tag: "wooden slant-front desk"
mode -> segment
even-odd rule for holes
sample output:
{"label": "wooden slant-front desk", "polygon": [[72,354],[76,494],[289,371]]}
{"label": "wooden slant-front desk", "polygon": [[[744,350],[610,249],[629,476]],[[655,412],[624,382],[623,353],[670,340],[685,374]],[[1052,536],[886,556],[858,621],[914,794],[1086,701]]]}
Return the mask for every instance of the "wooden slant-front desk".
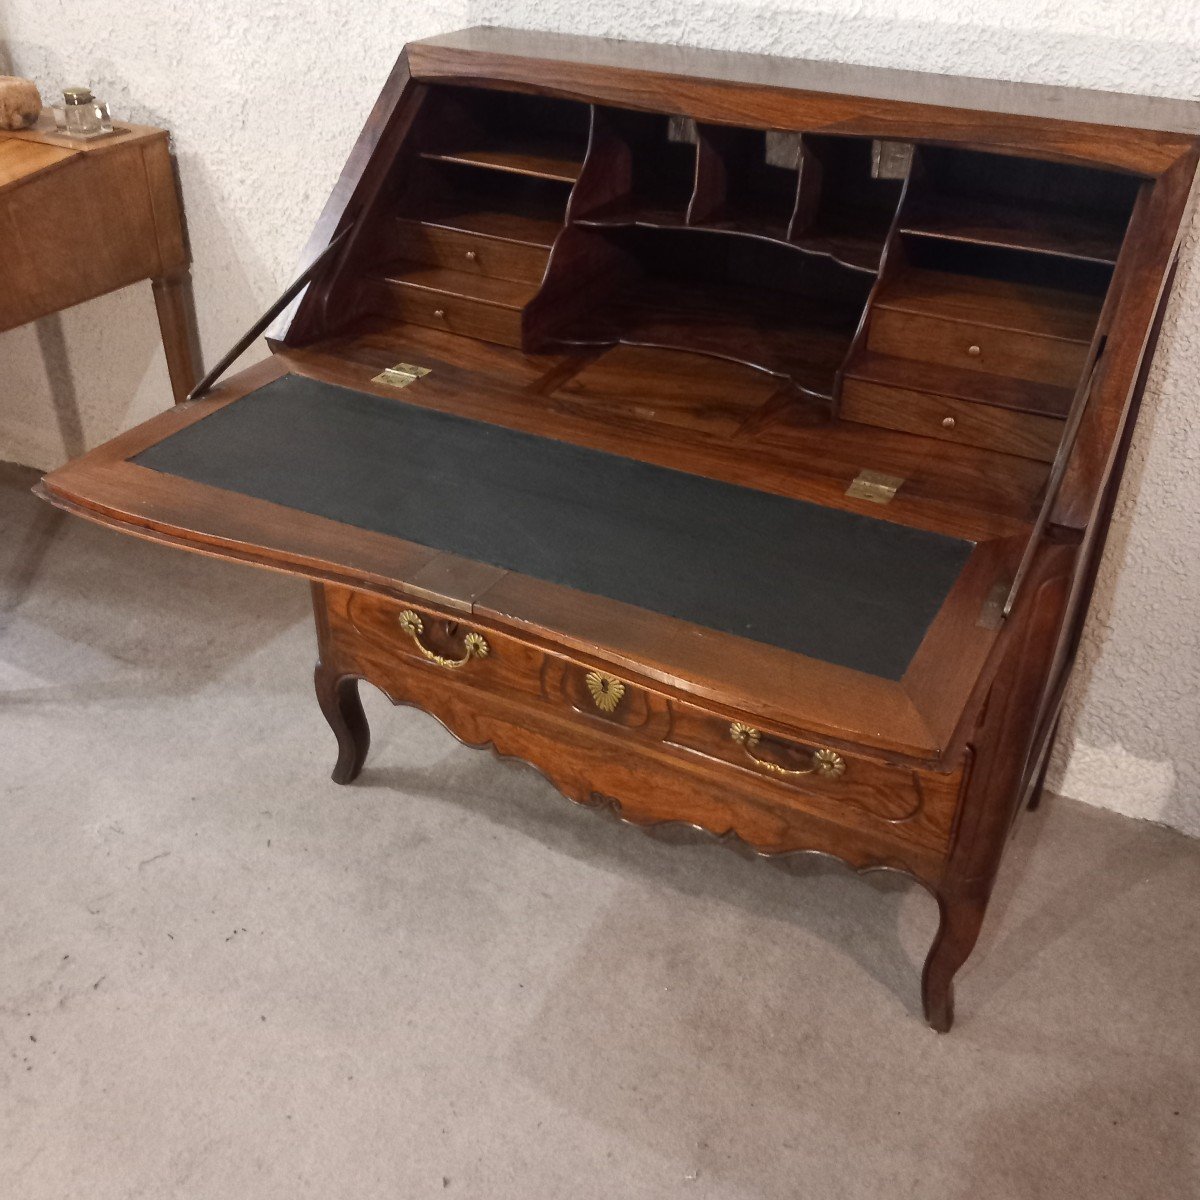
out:
{"label": "wooden slant-front desk", "polygon": [[272,331],[270,359],[46,477],[41,490],[56,505],[145,538],[309,577],[317,616],[317,698],[338,739],[337,782],[356,777],[369,747],[357,681],[431,712],[462,740],[535,763],[567,797],[641,825],[681,821],[771,855],[808,850],[911,875],[936,896],[942,921],[922,979],[927,1018],[940,1031],[952,1023],[952,977],[972,950],[1015,815],[1037,796],[1100,555],[1196,175],[1200,105],[488,29],[413,43],[400,58],[309,244],[310,283]]}

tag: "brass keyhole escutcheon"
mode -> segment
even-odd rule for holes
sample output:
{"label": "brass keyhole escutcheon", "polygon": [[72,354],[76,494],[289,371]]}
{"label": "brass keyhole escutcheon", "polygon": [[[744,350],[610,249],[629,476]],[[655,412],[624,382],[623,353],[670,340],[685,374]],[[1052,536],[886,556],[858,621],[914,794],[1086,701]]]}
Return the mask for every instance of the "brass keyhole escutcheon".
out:
{"label": "brass keyhole escutcheon", "polygon": [[602,712],[611,713],[615,711],[625,694],[626,686],[619,678],[605,672],[592,670],[585,677],[585,683],[597,708]]}

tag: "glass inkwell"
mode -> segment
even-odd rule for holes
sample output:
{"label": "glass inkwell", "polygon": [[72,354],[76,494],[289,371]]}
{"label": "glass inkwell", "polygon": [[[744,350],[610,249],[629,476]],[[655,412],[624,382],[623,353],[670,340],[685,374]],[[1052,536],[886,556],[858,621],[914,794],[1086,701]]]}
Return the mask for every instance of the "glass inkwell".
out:
{"label": "glass inkwell", "polygon": [[106,104],[96,100],[90,88],[81,86],[65,88],[63,92],[64,102],[62,109],[55,112],[59,128],[69,136],[77,138],[92,138],[113,132],[113,128]]}

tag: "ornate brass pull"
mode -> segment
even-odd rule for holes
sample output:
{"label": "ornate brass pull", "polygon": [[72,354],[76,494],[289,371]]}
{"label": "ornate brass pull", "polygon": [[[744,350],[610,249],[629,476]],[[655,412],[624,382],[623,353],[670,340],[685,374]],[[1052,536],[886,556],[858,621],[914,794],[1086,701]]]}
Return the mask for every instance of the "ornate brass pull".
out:
{"label": "ornate brass pull", "polygon": [[446,669],[457,669],[463,667],[473,658],[486,658],[490,651],[489,645],[482,634],[472,631],[465,634],[463,658],[458,659],[450,659],[436,653],[424,645],[420,639],[424,631],[424,625],[419,615],[411,610],[404,610],[399,617],[400,628],[411,637],[421,655],[430,661]]}
{"label": "ornate brass pull", "polygon": [[733,722],[730,727],[730,737],[742,747],[746,755],[758,768],[780,777],[794,777],[814,774],[831,779],[839,778],[845,771],[845,761],[837,752],[827,748],[819,748],[811,752],[811,766],[800,769],[789,769],[757,756],[753,751],[763,737],[758,729],[739,722]]}

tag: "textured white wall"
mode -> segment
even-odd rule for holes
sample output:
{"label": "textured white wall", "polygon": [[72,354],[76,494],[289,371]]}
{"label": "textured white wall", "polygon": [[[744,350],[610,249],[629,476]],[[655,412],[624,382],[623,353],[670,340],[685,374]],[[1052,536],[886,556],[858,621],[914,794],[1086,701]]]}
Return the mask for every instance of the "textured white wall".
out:
{"label": "textured white wall", "polygon": [[[218,0],[166,7],[152,0],[132,0],[100,10],[79,0],[10,0],[0,14],[0,68],[35,77],[48,96],[66,82],[90,82],[118,116],[172,128],[195,260],[194,277],[204,357],[210,363],[280,290],[396,53],[406,40],[472,24],[501,24],[1185,97],[1200,98],[1200,7],[1192,0],[1006,0],[959,0],[952,13],[934,0],[794,0],[769,7],[730,0],[670,0],[653,5],[631,0],[541,0],[536,4],[448,0],[405,5],[392,0]],[[1200,833],[1200,525],[1195,498],[1200,475],[1200,425],[1191,388],[1200,374],[1200,274],[1193,228],[1170,310],[1067,711],[1052,781],[1077,798]],[[0,335],[0,458],[47,467],[166,406],[169,394],[148,287],[121,293],[29,328]]]}

